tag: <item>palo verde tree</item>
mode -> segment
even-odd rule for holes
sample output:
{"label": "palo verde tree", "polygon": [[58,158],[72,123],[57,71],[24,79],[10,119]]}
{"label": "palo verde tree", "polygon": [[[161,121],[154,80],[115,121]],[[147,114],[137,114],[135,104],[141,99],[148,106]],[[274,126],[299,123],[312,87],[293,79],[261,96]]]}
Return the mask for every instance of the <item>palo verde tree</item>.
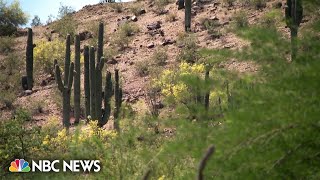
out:
{"label": "palo verde tree", "polygon": [[303,18],[303,9],[301,0],[287,0],[287,6],[285,12],[286,21],[287,25],[290,29],[291,35],[291,60],[295,60],[296,59],[297,47],[297,41],[298,29],[301,22]]}
{"label": "palo verde tree", "polygon": [[24,25],[27,23],[28,19],[26,14],[21,9],[19,1],[15,0],[14,2],[9,5],[3,0],[0,0],[0,36],[9,36],[16,32],[18,26],[20,25]]}

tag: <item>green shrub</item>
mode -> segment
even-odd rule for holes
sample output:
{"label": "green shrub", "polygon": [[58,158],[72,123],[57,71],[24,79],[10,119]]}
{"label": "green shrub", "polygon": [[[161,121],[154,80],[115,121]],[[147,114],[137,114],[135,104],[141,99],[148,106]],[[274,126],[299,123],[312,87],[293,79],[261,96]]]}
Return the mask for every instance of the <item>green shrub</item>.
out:
{"label": "green shrub", "polygon": [[14,37],[4,36],[5,37],[0,37],[0,53],[2,53],[6,54],[13,51],[16,44]]}
{"label": "green shrub", "polygon": [[168,22],[173,22],[177,20],[177,15],[173,13],[168,13],[170,14],[166,15],[166,19],[164,19]]}
{"label": "green shrub", "polygon": [[221,36],[220,27],[220,26],[219,22],[215,20],[211,20],[207,18],[203,18],[205,17],[201,18],[200,19],[200,23],[203,28],[207,30],[209,35],[211,35],[212,38],[216,38]]}
{"label": "green shrub", "polygon": [[118,47],[120,50],[124,50],[129,44],[132,38],[130,37],[132,36],[136,33],[139,32],[139,28],[135,25],[131,23],[124,23],[118,28],[117,32],[113,33],[111,40],[111,44],[114,46]]}
{"label": "green shrub", "polygon": [[145,61],[140,61],[135,64],[135,68],[139,76],[143,77],[149,75],[150,71],[150,63],[148,61],[144,60]]}
{"label": "green shrub", "polygon": [[239,12],[234,14],[232,18],[235,28],[244,28],[248,27],[249,23],[247,18],[247,14],[243,11],[241,11]]}
{"label": "green shrub", "polygon": [[123,11],[123,5],[120,3],[110,3],[108,4],[115,12],[120,13]]}
{"label": "green shrub", "polygon": [[140,4],[136,3],[134,4],[129,8],[131,13],[132,13],[136,16],[139,16],[140,14],[141,9],[143,9],[143,6]]}
{"label": "green shrub", "polygon": [[165,65],[168,59],[167,50],[164,48],[158,48],[154,53],[151,59],[151,62],[154,62],[152,63],[158,66],[162,66]]}
{"label": "green shrub", "polygon": [[191,34],[187,34],[183,33],[178,35],[178,45],[182,46],[178,55],[176,59],[179,61],[182,61],[190,63],[194,63],[198,61],[199,59],[199,54],[197,51],[198,48],[196,40],[197,42],[197,40],[195,36]]}
{"label": "green shrub", "polygon": [[63,66],[63,62],[65,55],[65,44],[64,42],[57,39],[55,40],[50,42],[46,41],[40,41],[36,43],[37,45],[34,50],[34,62],[35,66],[38,71],[39,72],[43,72],[49,74],[53,74],[54,70],[53,63],[54,59],[57,59],[59,63],[59,66]]}
{"label": "green shrub", "polygon": [[59,20],[50,25],[52,29],[56,30],[59,33],[60,37],[65,38],[69,33],[73,39],[74,36],[78,25],[71,15],[66,15]]}

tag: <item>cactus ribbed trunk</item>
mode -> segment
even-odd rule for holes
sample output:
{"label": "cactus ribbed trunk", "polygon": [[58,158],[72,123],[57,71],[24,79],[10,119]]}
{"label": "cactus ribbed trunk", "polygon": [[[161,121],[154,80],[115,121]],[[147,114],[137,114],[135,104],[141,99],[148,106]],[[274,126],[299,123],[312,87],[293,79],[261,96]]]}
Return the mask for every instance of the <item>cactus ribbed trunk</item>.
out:
{"label": "cactus ribbed trunk", "polygon": [[99,124],[101,124],[102,116],[102,71],[104,64],[104,59],[103,57],[97,62],[96,67],[96,109],[95,107],[96,113],[95,112],[97,119],[99,122]]}
{"label": "cactus ribbed trunk", "polygon": [[33,51],[34,47],[33,40],[33,33],[31,28],[29,28],[28,31],[27,45],[26,50],[26,65],[27,83],[27,89],[32,90],[33,86]]}
{"label": "cactus ribbed trunk", "polygon": [[191,4],[192,4],[191,0],[185,0],[185,30],[186,32],[190,32],[191,30]]}
{"label": "cactus ribbed trunk", "polygon": [[80,120],[80,110],[81,112],[80,104],[81,102],[80,97],[81,93],[80,84],[80,77],[81,73],[80,64],[80,39],[79,35],[75,35],[75,58],[74,63],[75,67],[74,84],[74,110],[75,124],[78,124]]}
{"label": "cactus ribbed trunk", "polygon": [[97,55],[97,60],[100,60],[103,55],[103,43],[104,35],[103,37],[104,33],[104,25],[101,21],[99,24],[98,38],[98,42]]}
{"label": "cactus ribbed trunk", "polygon": [[90,114],[90,78],[89,80],[90,74],[89,57],[89,48],[90,47],[86,46],[84,48],[84,81],[85,99],[85,111],[86,119]]}
{"label": "cactus ribbed trunk", "polygon": [[120,110],[122,98],[122,90],[120,89],[119,76],[119,70],[117,69],[115,69],[115,85],[114,89],[115,101],[114,118],[114,126],[117,131],[121,130],[120,129],[119,122],[118,116],[119,117]]}
{"label": "cactus ribbed trunk", "polygon": [[293,62],[296,58],[298,47],[297,49],[297,44],[298,30],[299,26],[302,21],[303,17],[303,9],[301,0],[287,0],[287,6],[285,12],[286,21],[287,25],[290,29],[291,33],[291,58]]}
{"label": "cactus ribbed trunk", "polygon": [[[71,108],[70,106],[71,90],[73,82],[74,63],[71,63],[71,66],[70,63],[70,35],[68,35],[66,41],[66,53],[69,49],[69,53],[67,53],[66,54],[65,61],[65,65],[67,65],[68,69],[65,69],[64,76],[65,81],[62,81],[60,68],[56,60],[54,61],[55,69],[55,78],[58,85],[58,88],[62,94],[63,100],[63,123],[64,127],[69,128],[70,126],[70,114]],[[69,63],[69,64],[67,63],[68,61]]]}
{"label": "cactus ribbed trunk", "polygon": [[[209,100],[210,94],[210,90],[208,87],[204,98],[204,106],[206,110],[207,112],[209,108]],[[207,86],[208,85],[209,77],[209,68],[206,68],[205,76],[205,80]]]}
{"label": "cactus ribbed trunk", "polygon": [[95,90],[96,86],[95,79],[96,81],[95,75],[96,77],[95,64],[95,52],[94,47],[91,47],[89,52],[90,60],[90,114],[92,119],[95,120],[96,120],[97,116],[96,115],[96,109],[95,111],[96,105],[96,88]]}
{"label": "cactus ribbed trunk", "polygon": [[65,56],[64,71],[65,72],[64,77],[64,82],[67,82],[68,81],[69,73],[70,63],[71,55],[70,48],[71,40],[71,36],[69,35],[67,35],[66,44]]}
{"label": "cactus ribbed trunk", "polygon": [[111,103],[110,105],[111,98],[113,94],[112,89],[112,83],[111,74],[108,70],[106,77],[106,80],[104,92],[104,112],[101,124],[105,124],[107,123],[110,116],[111,110]]}

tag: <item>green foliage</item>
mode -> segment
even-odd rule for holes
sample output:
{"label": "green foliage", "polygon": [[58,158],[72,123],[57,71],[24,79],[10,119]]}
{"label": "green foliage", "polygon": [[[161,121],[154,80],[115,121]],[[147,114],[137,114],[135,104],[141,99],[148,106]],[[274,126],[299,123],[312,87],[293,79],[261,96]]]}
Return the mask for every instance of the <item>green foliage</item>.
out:
{"label": "green foliage", "polygon": [[8,54],[9,53],[13,51],[14,49],[14,47],[16,43],[14,37],[4,36],[2,37],[0,37],[0,53]]}
{"label": "green foliage", "polygon": [[177,15],[173,13],[169,13],[168,15],[167,13],[165,20],[168,22],[173,22],[177,20]]}
{"label": "green foliage", "polygon": [[13,1],[9,6],[6,2],[7,1],[1,0],[0,1],[0,15],[1,13],[0,22],[0,36],[9,36],[16,32],[16,28],[20,25],[23,25],[27,23],[28,19],[27,15],[23,12],[20,6],[20,4],[18,0]]}
{"label": "green foliage", "polygon": [[58,12],[58,17],[60,18],[64,18],[66,16],[70,15],[76,11],[70,6],[63,5],[60,1],[60,6]]}
{"label": "green foliage", "polygon": [[182,62],[184,61],[188,63],[193,63],[198,61],[200,57],[199,58],[199,54],[197,51],[198,47],[197,44],[196,40],[197,41],[196,37],[194,35],[190,34],[183,33],[178,35],[178,44],[183,47],[180,51],[177,57],[177,60]]}
{"label": "green foliage", "polygon": [[65,51],[64,42],[60,41],[59,39],[55,39],[55,40],[50,42],[46,41],[40,41],[36,42],[37,45],[34,50],[35,69],[43,71],[45,73],[49,74],[53,74],[54,70],[53,59],[55,59],[59,62],[63,62]]}
{"label": "green foliage", "polygon": [[249,23],[247,18],[247,14],[243,11],[241,11],[236,13],[235,13],[232,18],[233,20],[233,21],[235,28],[238,28],[239,29],[248,27]]}
{"label": "green foliage", "polygon": [[148,61],[144,60],[142,61],[136,62],[135,64],[135,68],[139,76],[143,77],[149,75],[150,71],[150,63]]}
{"label": "green foliage", "polygon": [[108,4],[115,12],[120,13],[123,11],[123,5],[120,3],[110,3]]}
{"label": "green foliage", "polygon": [[32,18],[32,23],[29,25],[34,26],[41,26],[42,24],[40,19],[38,15],[35,15],[33,19]]}
{"label": "green foliage", "polygon": [[168,57],[167,50],[164,48],[158,48],[154,53],[151,58],[151,62],[155,65],[157,66],[161,66],[165,65],[168,59]]}
{"label": "green foliage", "polygon": [[200,20],[200,24],[201,24],[203,28],[207,30],[209,35],[211,35],[211,37],[216,38],[221,36],[220,28],[219,25],[220,27],[219,21],[213,20],[211,20],[207,18],[201,18]]}
{"label": "green foliage", "polygon": [[139,16],[140,14],[141,9],[143,9],[143,8],[142,4],[136,3],[134,4],[129,8],[131,13],[133,13],[135,16]]}
{"label": "green foliage", "polygon": [[139,28],[133,24],[131,23],[123,23],[116,32],[112,34],[111,41],[112,46],[118,47],[120,51],[125,49],[129,44],[132,38],[130,37],[132,36],[136,33],[139,32]]}
{"label": "green foliage", "polygon": [[276,25],[279,25],[281,21],[282,17],[282,12],[279,10],[275,9],[268,12],[261,18],[260,22],[261,26],[265,27],[266,28],[274,28],[278,26]]}
{"label": "green foliage", "polygon": [[59,33],[60,37],[61,37],[65,38],[69,33],[71,36],[72,37],[74,37],[76,29],[77,29],[78,25],[71,15],[65,15],[60,19],[52,24],[51,23],[51,28],[55,30]]}

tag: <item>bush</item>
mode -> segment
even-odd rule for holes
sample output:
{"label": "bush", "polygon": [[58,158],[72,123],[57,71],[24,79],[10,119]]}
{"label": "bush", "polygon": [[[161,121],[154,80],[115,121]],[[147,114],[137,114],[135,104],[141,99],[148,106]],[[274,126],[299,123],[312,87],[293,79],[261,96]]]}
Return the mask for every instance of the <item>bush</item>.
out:
{"label": "bush", "polygon": [[235,0],[224,0],[222,1],[230,7],[234,5],[232,4],[237,1]]}
{"label": "bush", "polygon": [[27,16],[21,9],[19,1],[14,1],[9,5],[7,5],[6,1],[2,0],[0,0],[0,12],[1,16],[0,25],[0,36],[9,36],[16,32],[18,26],[26,24],[28,20]]}
{"label": "bush", "polygon": [[264,14],[260,21],[261,26],[267,28],[275,28],[277,24],[278,23],[280,22],[282,15],[281,11],[277,10],[270,10],[272,11],[265,13],[267,14]]}
{"label": "bush", "polygon": [[132,13],[136,16],[139,16],[140,14],[141,9],[143,9],[143,6],[140,4],[136,3],[129,8],[131,13]]}
{"label": "bush", "polygon": [[132,36],[139,31],[138,27],[131,23],[124,23],[119,27],[118,31],[113,34],[111,39],[111,43],[112,45],[117,47],[121,50],[124,50],[127,46],[128,48],[129,43],[131,39],[130,35],[131,36]]}
{"label": "bush", "polygon": [[247,14],[243,11],[241,11],[239,12],[234,14],[232,19],[233,19],[234,24],[235,28],[244,28],[248,27],[249,23],[247,18]]}
{"label": "bush", "polygon": [[221,36],[220,27],[218,26],[220,26],[219,22],[215,20],[211,20],[207,18],[203,18],[205,17],[201,18],[200,19],[200,23],[202,27],[208,31],[208,34],[212,36],[212,38],[217,38]]}
{"label": "bush", "polygon": [[169,13],[166,17],[165,21],[166,20],[168,22],[173,22],[177,20],[177,15],[172,13]]}
{"label": "bush", "polygon": [[108,4],[115,12],[120,13],[123,11],[123,5],[120,3],[110,3]]}
{"label": "bush", "polygon": [[[34,58],[36,69],[41,71],[37,71],[39,72],[44,72],[44,73],[53,75],[54,73],[54,68],[53,63],[54,59],[57,59],[58,63],[61,68],[63,68],[64,64],[65,54],[65,42],[58,39],[56,39],[56,40],[48,42],[49,41],[40,41],[36,43],[37,45],[34,50]],[[81,54],[80,58],[80,62],[82,63],[84,59],[83,55]],[[74,59],[74,53],[72,50],[71,55],[71,59]]]}
{"label": "bush", "polygon": [[77,24],[71,15],[67,15],[65,16],[59,20],[55,22],[51,25],[51,28],[55,30],[59,33],[59,36],[65,38],[69,33],[73,39],[75,32],[76,30],[78,25]]}
{"label": "bush", "polygon": [[5,36],[4,37],[0,37],[0,52],[3,53],[8,54],[6,53],[12,52],[16,43],[14,38],[13,37]]}
{"label": "bush", "polygon": [[172,2],[171,0],[155,0],[155,5],[154,12],[158,14],[162,13],[165,9],[166,6]]}
{"label": "bush", "polygon": [[197,51],[198,47],[196,41],[197,40],[195,36],[191,34],[187,34],[183,33],[178,35],[178,44],[183,47],[180,51],[177,57],[178,62],[179,61],[182,61],[190,63],[194,63],[198,61],[199,57],[199,53]]}
{"label": "bush", "polygon": [[64,42],[57,39],[55,40],[50,42],[46,41],[40,41],[36,43],[37,45],[34,50],[34,58],[36,69],[48,74],[54,74],[54,68],[53,63],[54,59],[57,59],[59,63],[60,64],[58,65],[63,67],[63,63],[65,56],[65,44]]}
{"label": "bush", "polygon": [[166,52],[167,52],[166,49],[162,48],[158,48],[154,53],[151,60],[153,63],[154,64],[158,66],[160,66],[165,65],[167,60],[168,60],[168,56]]}
{"label": "bush", "polygon": [[35,15],[33,19],[32,18],[32,23],[29,25],[34,26],[41,26],[42,24],[40,19],[38,15]]}
{"label": "bush", "polygon": [[139,76],[143,77],[149,75],[150,71],[150,65],[148,61],[144,60],[145,61],[140,61],[136,63],[135,68]]}

